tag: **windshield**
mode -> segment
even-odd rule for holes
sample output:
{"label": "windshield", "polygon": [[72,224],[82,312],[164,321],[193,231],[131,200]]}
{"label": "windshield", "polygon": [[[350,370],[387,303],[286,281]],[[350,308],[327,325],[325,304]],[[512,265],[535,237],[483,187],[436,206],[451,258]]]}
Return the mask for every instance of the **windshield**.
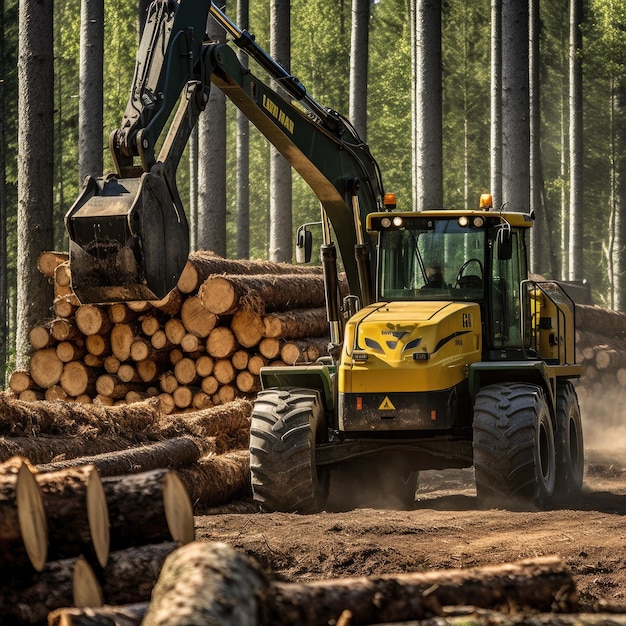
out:
{"label": "windshield", "polygon": [[426,219],[408,219],[402,227],[381,230],[379,241],[379,300],[434,300],[476,300],[484,297],[483,284],[486,232],[484,228],[461,224],[459,219]]}

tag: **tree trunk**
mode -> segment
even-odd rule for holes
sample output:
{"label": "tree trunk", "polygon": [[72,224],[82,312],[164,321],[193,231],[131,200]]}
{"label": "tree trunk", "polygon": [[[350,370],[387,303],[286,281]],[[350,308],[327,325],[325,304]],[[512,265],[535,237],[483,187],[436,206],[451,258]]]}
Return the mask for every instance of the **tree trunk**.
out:
{"label": "tree trunk", "polygon": [[26,0],[19,3],[19,52],[17,68],[19,88],[18,101],[18,155],[17,266],[17,316],[16,361],[18,367],[25,366],[31,351],[28,341],[28,330],[46,318],[52,298],[52,288],[48,281],[37,269],[37,261],[42,251],[53,249],[53,217],[52,204],[53,172],[54,60],[53,41],[53,1]]}
{"label": "tree trunk", "polygon": [[[293,235],[292,224],[292,177],[291,166],[274,146],[270,146],[270,213],[269,256],[270,260],[278,262],[292,262]],[[270,55],[288,72],[290,71],[291,53],[290,4],[289,0],[270,0]],[[270,85],[280,93],[281,86],[272,80]]]}
{"label": "tree trunk", "polygon": [[427,0],[415,0],[417,7],[415,13],[416,53],[416,68],[415,109],[413,113],[417,124],[415,138],[417,142],[416,155],[417,161],[413,167],[417,180],[417,196],[414,210],[419,211],[430,209],[440,209],[443,205],[442,109],[441,1],[431,2]]}
{"label": "tree trunk", "polygon": [[82,0],[81,9],[79,97],[78,142],[78,184],[82,185],[84,178],[89,175],[96,177],[103,173],[103,67],[104,45],[104,3],[100,0]]}
{"label": "tree trunk", "polygon": [[520,6],[518,0],[502,0],[502,147],[503,151],[502,160],[503,178],[502,201],[507,204],[508,211],[528,212],[530,201],[530,175],[529,164],[530,158],[528,35],[528,9]]}
{"label": "tree trunk", "polygon": [[369,40],[370,0],[352,0],[351,52],[350,57],[350,94],[349,117],[357,133],[365,143],[367,139],[367,85],[369,52],[368,48]]}
{"label": "tree trunk", "polygon": [[83,608],[70,607],[57,609],[48,615],[48,626],[140,626],[149,606],[149,601],[120,606],[111,606]]}

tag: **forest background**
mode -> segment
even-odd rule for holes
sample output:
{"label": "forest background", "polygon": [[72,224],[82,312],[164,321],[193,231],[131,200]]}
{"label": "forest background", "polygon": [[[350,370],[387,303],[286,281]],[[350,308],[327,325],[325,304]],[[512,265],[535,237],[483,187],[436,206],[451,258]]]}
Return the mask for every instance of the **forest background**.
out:
{"label": "forest background", "polygon": [[[610,308],[616,304],[613,260],[617,254],[615,234],[626,195],[626,0],[585,0],[581,22],[583,90],[583,275],[574,278],[588,280],[596,303]],[[444,208],[477,208],[480,194],[490,190],[490,0],[445,0],[442,4],[443,172]],[[411,49],[409,0],[378,0],[370,5],[369,54],[367,106],[367,141],[381,168],[386,191],[395,191],[400,209],[411,210]],[[568,151],[569,100],[568,91],[569,1],[545,0],[539,2],[540,151],[542,188],[540,212],[550,217],[548,236],[541,237],[547,248],[531,271],[554,278],[568,277],[569,190]],[[347,115],[349,107],[351,3],[346,0],[291,0],[291,70],[318,102]],[[78,106],[81,0],[54,0],[54,73],[55,133],[53,152],[54,168],[54,248],[61,250],[69,248],[62,218],[78,194]],[[9,341],[13,341],[16,313],[18,166],[18,1],[2,0],[0,89],[4,106],[0,136],[3,151],[4,201],[6,208],[6,239],[7,301],[3,319]],[[139,31],[138,4],[115,0],[104,0],[105,40],[104,69],[104,126],[101,139],[106,172],[114,169],[106,148],[109,133],[119,126],[132,80]],[[268,258],[271,241],[269,213],[269,144],[254,128],[250,134],[250,258]],[[237,257],[236,108],[227,102],[226,256]],[[319,221],[319,203],[303,181],[293,173],[293,230],[301,223]],[[249,30],[264,49],[270,51],[270,2],[250,2]],[[195,204],[194,170],[187,157],[179,168],[178,182],[183,199]],[[10,348],[5,371],[12,368]]]}

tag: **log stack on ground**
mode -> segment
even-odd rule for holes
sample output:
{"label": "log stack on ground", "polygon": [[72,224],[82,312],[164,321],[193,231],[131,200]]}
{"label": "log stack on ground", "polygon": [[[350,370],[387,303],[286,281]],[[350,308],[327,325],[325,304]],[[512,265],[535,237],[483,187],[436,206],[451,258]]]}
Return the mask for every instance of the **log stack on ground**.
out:
{"label": "log stack on ground", "polygon": [[17,371],[10,377],[9,388],[21,399],[29,401],[44,399],[109,405],[131,403],[158,396],[164,413],[172,413],[205,408],[255,394],[259,388],[259,365],[295,364],[314,360],[326,351],[328,328],[324,306],[324,293],[321,268],[262,261],[236,261],[224,259],[207,252],[198,252],[191,255],[176,288],[162,300],[151,302],[115,303],[110,305],[80,304],[71,292],[71,271],[66,254],[47,252],[41,255],[39,267],[54,283],[56,298],[51,307],[52,317],[31,329],[29,336],[33,350],[28,368]]}

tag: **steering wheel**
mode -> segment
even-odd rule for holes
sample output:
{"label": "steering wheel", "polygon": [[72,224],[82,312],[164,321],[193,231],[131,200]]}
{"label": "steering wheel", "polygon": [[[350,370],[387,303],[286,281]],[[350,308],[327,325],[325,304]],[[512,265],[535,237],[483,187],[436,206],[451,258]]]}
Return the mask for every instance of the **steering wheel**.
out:
{"label": "steering wheel", "polygon": [[[483,266],[481,260],[477,258],[471,258],[465,261],[459,270],[456,277],[456,288],[482,288],[483,282]],[[473,263],[477,264],[479,269],[479,275],[464,274],[468,266]]]}

